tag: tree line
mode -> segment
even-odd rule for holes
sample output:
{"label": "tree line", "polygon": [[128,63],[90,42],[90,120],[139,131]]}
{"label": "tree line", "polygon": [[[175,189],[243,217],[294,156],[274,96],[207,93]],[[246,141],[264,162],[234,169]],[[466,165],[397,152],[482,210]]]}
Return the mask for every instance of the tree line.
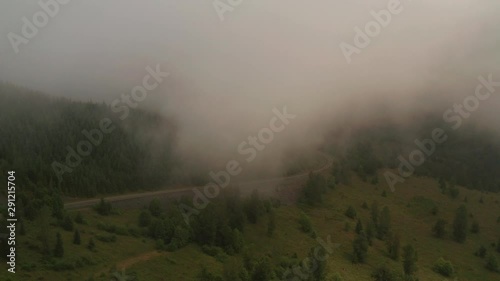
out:
{"label": "tree line", "polygon": [[[44,204],[51,206],[60,204],[59,196],[92,197],[96,195],[162,187],[176,180],[171,173],[176,164],[172,152],[172,147],[175,140],[175,127],[172,122],[158,115],[132,109],[129,118],[119,121],[106,103],[78,102],[63,98],[53,97],[10,84],[0,83],[0,171],[14,170],[20,175],[18,179],[19,190],[18,195],[27,217],[33,217]],[[104,135],[101,143],[94,147],[91,154],[82,158],[82,162],[69,173],[63,175],[61,181],[51,165],[56,161],[64,164],[71,148],[75,149],[79,142],[87,139],[81,132],[99,128],[99,122],[104,118],[110,118],[116,128],[112,133]]]}

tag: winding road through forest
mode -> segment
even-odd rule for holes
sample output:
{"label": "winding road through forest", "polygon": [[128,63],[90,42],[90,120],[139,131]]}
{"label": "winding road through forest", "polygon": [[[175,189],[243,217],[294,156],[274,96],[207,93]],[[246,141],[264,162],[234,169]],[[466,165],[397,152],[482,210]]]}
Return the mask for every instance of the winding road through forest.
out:
{"label": "winding road through forest", "polygon": [[[306,181],[308,176],[311,171],[307,171],[300,174],[291,176],[242,182],[231,184],[235,186],[244,194],[257,190],[265,196],[269,196],[276,195],[284,199],[292,200],[288,194],[281,192],[287,188],[294,189],[301,186]],[[165,199],[180,198],[178,197],[193,195],[193,188],[201,188],[204,186],[194,186],[172,189],[164,189],[155,191],[120,195],[105,197],[105,200],[114,204],[115,206],[128,208],[141,207],[148,204],[151,200],[156,198],[161,200]],[[65,202],[65,209],[72,210],[90,208],[99,202],[100,198],[92,199],[70,202]],[[329,155],[322,153],[325,158],[325,164],[311,172],[315,173],[322,173],[328,170],[333,165],[333,160]]]}

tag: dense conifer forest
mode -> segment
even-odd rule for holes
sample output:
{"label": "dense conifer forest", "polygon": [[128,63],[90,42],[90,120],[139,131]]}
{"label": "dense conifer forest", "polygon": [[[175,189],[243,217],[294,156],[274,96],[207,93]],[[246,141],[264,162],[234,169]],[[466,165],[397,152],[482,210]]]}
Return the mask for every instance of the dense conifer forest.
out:
{"label": "dense conifer forest", "polygon": [[[9,84],[1,83],[0,91],[0,169],[4,171],[13,170],[18,172],[20,198],[34,198],[23,203],[40,207],[46,195],[55,194],[75,197],[92,197],[97,195],[163,187],[169,183],[173,160],[171,154],[172,145],[175,140],[175,127],[171,122],[157,115],[133,109],[127,119],[121,120],[105,103],[78,102],[63,98],[52,97]],[[74,154],[70,161],[77,164],[73,167],[68,164],[66,159],[71,151],[78,153],[78,144],[82,141],[89,141],[82,131],[100,130],[100,121],[108,117],[115,128],[111,133],[102,133],[102,141],[96,145],[92,144],[91,155],[80,155],[81,160],[76,162]],[[65,172],[58,175],[58,168]]]}

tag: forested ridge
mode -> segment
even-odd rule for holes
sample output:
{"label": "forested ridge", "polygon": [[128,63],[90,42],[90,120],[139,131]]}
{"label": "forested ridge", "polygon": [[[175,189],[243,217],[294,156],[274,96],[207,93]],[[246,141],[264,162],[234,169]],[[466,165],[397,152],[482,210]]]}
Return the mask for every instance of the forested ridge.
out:
{"label": "forested ridge", "polygon": [[[0,82],[0,171],[16,171],[19,189],[18,193],[21,198],[35,198],[22,203],[30,201],[34,210],[42,206],[44,202],[61,196],[82,197],[94,197],[98,195],[164,187],[173,182],[189,183],[189,171],[183,172],[172,153],[175,137],[175,126],[170,120],[153,113],[131,109],[129,117],[122,120],[106,103],[84,102],[54,97],[10,84]],[[500,150],[498,137],[471,125],[454,132],[448,132],[448,140],[437,147],[435,152],[420,166],[415,169],[415,176],[429,176],[444,182],[449,186],[459,185],[484,191],[500,191]],[[398,154],[407,157],[409,152],[416,148],[414,140],[428,138],[432,128],[443,126],[437,118],[428,118],[406,127],[402,127],[389,123],[358,130],[353,133],[345,147],[329,144],[338,162],[335,173],[338,181],[347,182],[350,171],[355,171],[364,181],[379,182],[376,171],[386,168],[398,168]],[[77,150],[77,143],[88,139],[81,131],[100,129],[100,120],[109,118],[115,128],[112,132],[104,135],[102,143],[93,147],[91,154],[83,157],[80,164],[59,176],[54,169],[55,162],[65,165],[70,149]],[[330,140],[338,137],[334,132],[330,135]]]}
{"label": "forested ridge", "polygon": [[[57,280],[109,280],[102,266],[115,268],[122,258],[153,251],[159,256],[144,261],[139,270],[128,270],[131,276],[141,276],[140,280],[154,280],[149,274],[164,276],[165,272],[191,275],[188,280],[240,280],[257,281],[299,278],[304,272],[310,281],[340,280],[369,280],[390,281],[456,277],[466,280],[497,280],[499,247],[498,228],[498,195],[466,190],[458,185],[483,191],[500,191],[500,153],[497,136],[469,125],[448,134],[448,140],[437,147],[421,166],[416,167],[412,182],[396,193],[390,193],[382,176],[384,169],[398,169],[398,155],[405,157],[415,148],[414,140],[428,138],[429,131],[442,125],[436,120],[418,122],[404,128],[389,123],[354,131],[343,145],[333,142],[340,137],[333,133],[325,145],[335,160],[332,169],[320,174],[310,173],[295,204],[282,204],[279,198],[262,198],[255,189],[247,199],[240,196],[239,190],[228,188],[203,208],[187,216],[186,210],[198,208],[190,197],[167,202],[156,199],[136,210],[117,208],[104,198],[91,210],[64,210],[63,196],[86,197],[144,189],[152,189],[179,182],[189,187],[191,167],[181,165],[173,151],[176,127],[166,118],[143,111],[131,110],[129,117],[122,120],[105,103],[79,102],[53,97],[8,84],[0,84],[0,168],[3,172],[16,171],[16,213],[19,220],[19,270],[27,280],[35,280],[36,276],[57,276]],[[76,148],[86,137],[81,131],[99,129],[104,118],[109,118],[116,129],[103,135],[103,140],[59,181],[53,166],[54,161],[66,165],[67,147]],[[172,262],[162,257],[167,250],[169,257],[182,261],[182,256],[201,261],[198,269],[190,262]],[[0,251],[9,253],[8,245],[2,241]],[[7,209],[3,207],[1,216],[7,216]],[[445,245],[436,253],[436,244]],[[415,179],[420,176],[435,178],[438,182],[428,178]]]}
{"label": "forested ridge", "polygon": [[[447,186],[459,185],[471,189],[496,192],[500,191],[500,137],[492,131],[480,128],[473,122],[463,126],[458,131],[446,130],[446,126],[437,114],[425,119],[417,120],[410,124],[397,125],[390,122],[358,130],[353,130],[348,143],[343,148],[332,144],[332,150],[340,162],[336,169],[337,177],[343,179],[346,184],[348,180],[348,171],[354,171],[365,181],[377,182],[385,179],[377,179],[376,172],[381,169],[397,169],[401,163],[397,157],[401,156],[408,161],[411,152],[420,149],[414,142],[431,138],[431,132],[436,128],[444,128],[447,138],[444,143],[436,145],[431,155],[425,157],[423,164],[415,167],[414,176],[427,176],[445,182]],[[330,144],[338,137],[339,133],[334,131],[329,138]]]}
{"label": "forested ridge", "polygon": [[[131,109],[129,117],[121,121],[106,103],[78,102],[63,98],[57,98],[9,84],[2,83],[0,89],[0,170],[4,172],[12,170],[16,171],[20,193],[24,195],[31,193],[57,192],[63,195],[83,197],[91,197],[100,194],[121,192],[142,189],[150,189],[164,186],[170,182],[170,173],[173,165],[171,153],[175,130],[173,124],[161,116],[138,110]],[[66,158],[70,147],[76,150],[78,142],[88,139],[82,134],[83,130],[99,129],[100,121],[104,118],[112,119],[112,125],[116,127],[112,132],[104,135],[101,143],[94,146],[89,156],[82,156],[82,162],[70,172],[62,174],[61,182],[53,168],[54,161],[65,165]],[[44,196],[34,196],[39,199]]]}

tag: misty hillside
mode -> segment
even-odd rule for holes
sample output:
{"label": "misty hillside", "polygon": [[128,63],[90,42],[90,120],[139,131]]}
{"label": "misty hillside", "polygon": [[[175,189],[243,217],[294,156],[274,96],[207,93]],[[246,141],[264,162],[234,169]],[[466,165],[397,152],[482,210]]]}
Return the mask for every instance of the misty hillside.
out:
{"label": "misty hillside", "polygon": [[[448,140],[441,144],[437,144],[434,152],[426,158],[422,165],[415,167],[414,175],[431,177],[439,181],[446,181],[453,185],[458,185],[482,191],[499,192],[500,190],[500,138],[492,131],[479,128],[476,123],[471,123],[456,131],[447,131]],[[369,128],[352,130],[348,143],[343,145],[334,144],[338,134],[333,133],[329,136],[332,149],[339,159],[339,166],[355,172],[366,181],[372,180],[378,169],[397,169],[400,164],[398,156],[403,156],[407,161],[411,152],[418,148],[414,141],[423,141],[430,138],[430,133],[435,128],[445,127],[437,115],[429,118],[421,118],[404,125],[399,125],[388,122],[374,125]]]}
{"label": "misty hillside", "polygon": [[[130,115],[123,121],[104,103],[84,102],[52,97],[20,87],[5,83],[0,85],[0,134],[7,137],[0,138],[0,167],[12,167],[26,174],[25,191],[45,189],[60,191],[62,195],[77,197],[93,197],[99,194],[106,194],[163,187],[170,183],[178,182],[202,184],[208,182],[206,176],[191,180],[179,173],[180,167],[187,168],[174,157],[175,127],[172,122],[156,114],[132,109]],[[402,125],[389,122],[352,130],[346,142],[338,143],[340,128],[332,129],[326,140],[324,147],[332,151],[338,162],[337,169],[355,172],[363,179],[372,181],[377,170],[398,168],[398,155],[407,156],[415,147],[414,140],[424,140],[432,129],[441,126],[442,121],[435,116],[421,119]],[[449,140],[443,144],[419,167],[415,169],[415,175],[426,176],[482,191],[500,191],[500,143],[498,137],[491,132],[479,129],[472,123],[456,132],[449,132]],[[65,161],[71,151],[77,152],[79,142],[90,140],[82,132],[101,128],[99,122],[108,117],[116,128],[110,133],[103,133],[102,143],[93,146],[89,156],[81,156],[81,163],[74,168]],[[296,160],[287,163],[289,168],[302,164]],[[197,170],[186,173],[198,174]],[[73,156],[70,161],[76,161]]]}
{"label": "misty hillside", "polygon": [[[110,109],[108,105],[89,102],[76,102],[63,98],[54,98],[9,84],[0,84],[0,159],[1,170],[13,169],[24,175],[18,179],[24,193],[41,192],[46,189],[58,191],[67,196],[90,197],[100,194],[113,193],[143,189],[151,189],[161,187],[169,183],[172,164],[171,148],[175,133],[175,127],[166,119],[157,115],[132,109],[128,118],[122,121]],[[92,143],[82,131],[100,130],[100,121],[108,117],[112,123],[109,128],[116,127],[109,133],[102,133],[102,141],[98,143],[99,133],[94,134]],[[79,143],[83,141],[91,145],[92,153],[87,156],[79,154]],[[72,150],[80,155],[80,161],[74,155],[70,157],[71,164],[67,164],[67,158]],[[83,145],[80,149],[85,153],[87,148]]]}
{"label": "misty hillside", "polygon": [[232,0],[190,1],[17,0],[0,2],[0,186],[0,281],[483,281],[500,281],[500,0],[411,1],[387,0],[357,1],[310,1],[296,0],[254,1]]}

